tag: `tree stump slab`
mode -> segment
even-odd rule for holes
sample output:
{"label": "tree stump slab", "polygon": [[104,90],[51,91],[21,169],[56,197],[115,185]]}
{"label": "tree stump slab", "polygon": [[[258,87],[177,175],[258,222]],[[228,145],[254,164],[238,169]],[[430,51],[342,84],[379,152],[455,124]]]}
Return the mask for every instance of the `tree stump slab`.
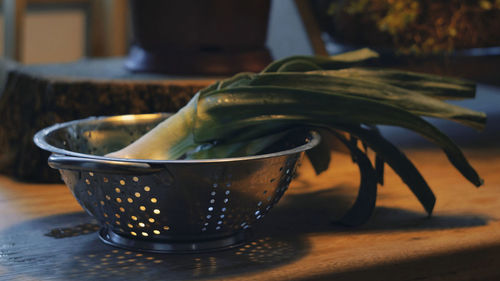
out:
{"label": "tree stump slab", "polygon": [[185,104],[196,92],[212,83],[217,78],[168,76],[155,74],[133,73],[124,69],[122,59],[93,59],[73,63],[29,66],[19,66],[6,69],[5,85],[0,85],[0,89],[4,89],[0,97],[0,172],[24,181],[54,182],[60,180],[57,171],[50,169],[46,162],[49,154],[37,148],[32,139],[35,133],[41,129],[57,123],[86,118],[92,116],[106,116],[126,114],[136,114],[162,112],[175,112]]}

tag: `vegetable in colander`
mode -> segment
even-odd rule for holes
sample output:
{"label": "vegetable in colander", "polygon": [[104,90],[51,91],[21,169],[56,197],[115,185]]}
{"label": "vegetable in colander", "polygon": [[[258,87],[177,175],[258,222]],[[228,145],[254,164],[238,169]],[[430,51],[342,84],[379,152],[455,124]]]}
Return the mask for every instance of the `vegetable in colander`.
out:
{"label": "vegetable in colander", "polygon": [[[258,153],[282,138],[284,133],[298,127],[329,131],[338,136],[348,147],[362,172],[363,179],[355,206],[340,222],[348,224],[359,224],[367,220],[375,204],[377,182],[381,183],[384,163],[389,164],[414,193],[428,214],[432,213],[436,198],[422,176],[408,158],[378,132],[375,125],[390,125],[405,128],[418,133],[438,145],[444,152],[453,166],[467,179],[476,186],[480,186],[483,182],[457,145],[437,128],[422,118],[422,116],[446,119],[480,130],[485,127],[486,114],[446,103],[442,100],[473,98],[475,94],[475,84],[458,79],[386,69],[364,68],[358,66],[377,57],[369,48],[330,57],[297,56],[275,61],[260,73],[242,73],[216,83],[198,92],[186,106],[133,143],[119,151],[109,154],[109,157],[143,159],[216,158]],[[308,153],[315,170],[319,173],[328,167],[330,154],[325,144]],[[375,164],[371,163],[356,144],[357,140],[377,153]],[[349,140],[337,131],[347,132]]]}

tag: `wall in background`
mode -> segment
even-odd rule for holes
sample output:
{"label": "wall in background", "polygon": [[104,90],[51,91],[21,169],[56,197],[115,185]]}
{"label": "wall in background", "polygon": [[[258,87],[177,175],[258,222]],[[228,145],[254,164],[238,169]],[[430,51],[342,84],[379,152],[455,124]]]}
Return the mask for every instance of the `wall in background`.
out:
{"label": "wall in background", "polygon": [[0,14],[0,56],[4,55],[3,54],[4,46],[4,19],[3,14]]}
{"label": "wall in background", "polygon": [[[84,11],[68,9],[69,10],[43,11],[28,11],[25,20],[24,30],[23,34],[24,46],[22,53],[22,63],[41,63],[64,62],[74,61],[81,58],[85,55],[86,45],[86,20]],[[4,38],[3,16],[0,14],[0,54],[3,54]]]}
{"label": "wall in background", "polygon": [[273,59],[281,59],[281,58],[293,55],[313,55],[313,49],[307,35],[306,30],[294,1],[272,1],[270,15],[267,41],[267,45],[271,52]]}
{"label": "wall in background", "polygon": [[[46,10],[27,10],[23,34],[24,46],[22,53],[22,62],[27,64],[34,63],[52,63],[76,61],[86,54],[87,43],[86,36],[88,24],[86,20],[85,10],[79,9],[70,9]],[[314,52],[294,1],[272,1],[267,44],[272,54],[274,59],[299,54],[313,54]],[[3,17],[0,12],[0,55],[3,54],[4,37],[3,32]],[[118,46],[119,53],[126,53],[126,47]],[[113,37],[112,42],[120,42],[128,40],[116,40]],[[114,15],[107,15],[108,19]],[[111,35],[115,34],[118,32],[111,32]],[[103,31],[105,35],[107,31]]]}

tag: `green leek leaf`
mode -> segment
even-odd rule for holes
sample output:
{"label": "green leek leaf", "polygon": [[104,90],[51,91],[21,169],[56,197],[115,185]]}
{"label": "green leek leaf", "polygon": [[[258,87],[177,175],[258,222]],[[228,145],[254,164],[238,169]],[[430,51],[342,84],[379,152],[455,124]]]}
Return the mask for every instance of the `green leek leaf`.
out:
{"label": "green leek leaf", "polygon": [[406,128],[414,131],[429,139],[441,147],[448,157],[451,163],[468,179],[477,186],[481,185],[482,181],[453,141],[436,128],[421,118],[405,110],[377,101],[364,98],[337,94],[325,94],[320,92],[290,88],[274,87],[244,87],[210,92],[204,96],[200,96],[194,130],[194,138],[199,142],[210,141],[229,136],[234,130],[271,121],[284,121],[300,123],[308,123],[320,125],[328,125],[332,123],[364,124],[375,125],[391,125]]}

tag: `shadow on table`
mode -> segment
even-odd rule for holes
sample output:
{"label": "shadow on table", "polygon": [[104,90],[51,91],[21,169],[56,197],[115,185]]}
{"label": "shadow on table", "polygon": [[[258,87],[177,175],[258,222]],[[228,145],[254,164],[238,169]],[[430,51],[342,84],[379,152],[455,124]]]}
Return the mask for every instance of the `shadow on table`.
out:
{"label": "shadow on table", "polygon": [[351,203],[352,199],[346,195],[346,189],[351,187],[339,185],[333,188],[316,192],[288,194],[268,215],[264,221],[255,227],[253,240],[242,246],[230,250],[201,254],[162,255],[129,251],[110,247],[98,240],[97,231],[98,227],[93,219],[83,212],[42,218],[16,225],[0,233],[0,276],[13,281],[27,275],[45,280],[178,280],[208,278],[218,279],[238,274],[251,274],[282,266],[300,259],[308,254],[310,249],[306,234],[315,233],[331,233],[333,244],[336,236],[342,236],[348,233],[362,233],[378,231],[475,227],[487,224],[490,219],[472,214],[439,216],[427,218],[424,212],[416,212],[391,208],[377,208],[375,214],[367,224],[356,228],[342,227],[331,223],[332,219],[341,215]]}
{"label": "shadow on table", "polygon": [[354,232],[359,233],[401,230],[419,230],[461,228],[487,225],[491,218],[484,215],[468,214],[433,215],[429,218],[424,211],[418,212],[397,208],[377,207],[371,219],[364,225],[357,227],[346,227],[335,223],[352,204],[353,198],[346,195],[352,187],[339,185],[333,188],[304,194],[289,194],[282,199],[277,208],[273,209],[262,223],[257,228],[271,236],[286,233],[302,234],[327,232],[342,235],[346,232]]}
{"label": "shadow on table", "polygon": [[42,280],[179,280],[207,278],[216,279],[237,274],[249,274],[290,263],[306,255],[310,247],[305,239],[297,235],[278,235],[272,237],[263,233],[255,234],[252,240],[239,247],[223,251],[199,254],[156,254],[124,250],[105,245],[99,239],[96,232],[98,228],[95,221],[85,213],[74,213],[42,218],[14,226],[0,233],[0,280],[16,280],[30,277]]}

